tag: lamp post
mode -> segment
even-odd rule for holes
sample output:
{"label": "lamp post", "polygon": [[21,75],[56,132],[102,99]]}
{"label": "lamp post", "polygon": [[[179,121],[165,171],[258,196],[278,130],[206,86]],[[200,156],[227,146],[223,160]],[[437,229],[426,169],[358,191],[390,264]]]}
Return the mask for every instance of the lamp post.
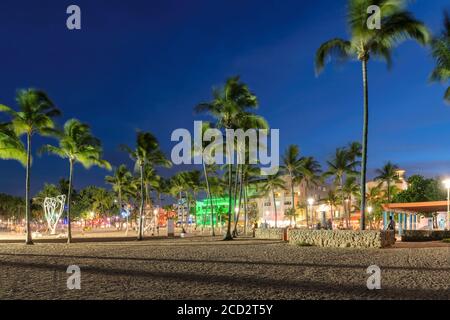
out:
{"label": "lamp post", "polygon": [[[313,208],[312,208],[314,204],[314,200],[313,198],[309,198],[307,201],[310,208],[311,213],[311,217],[313,224],[314,224]],[[314,225],[313,226],[314,229]]]}
{"label": "lamp post", "polygon": [[447,229],[450,230],[450,179],[447,179],[442,182],[447,190]]}

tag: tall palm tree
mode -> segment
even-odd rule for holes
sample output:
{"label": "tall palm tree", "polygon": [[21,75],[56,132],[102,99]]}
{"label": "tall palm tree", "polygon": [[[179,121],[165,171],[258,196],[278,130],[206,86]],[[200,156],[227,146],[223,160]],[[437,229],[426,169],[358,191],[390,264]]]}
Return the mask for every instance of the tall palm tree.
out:
{"label": "tall palm tree", "polygon": [[[339,187],[339,191],[341,196],[341,202],[344,209],[345,203],[344,183],[346,176],[358,174],[355,170],[359,163],[359,162],[354,160],[354,155],[344,148],[337,148],[334,156],[331,161],[327,161],[328,169],[323,175],[325,178],[330,177],[334,177],[334,183]],[[349,225],[348,218],[347,220],[347,228]]]}
{"label": "tall palm tree", "polygon": [[93,202],[92,205],[93,211],[99,213],[99,216],[103,216],[107,215],[109,210],[113,207],[113,193],[109,192],[103,188],[96,188],[94,191],[92,198]]}
{"label": "tall palm tree", "polygon": [[21,164],[26,165],[27,155],[25,148],[23,144],[15,133],[10,124],[4,123],[0,123],[0,159],[9,160],[18,160]]}
{"label": "tall palm tree", "polygon": [[126,187],[133,178],[132,174],[131,173],[127,168],[125,165],[120,165],[115,171],[113,176],[106,176],[105,179],[106,183],[112,185],[114,191],[117,193],[118,197],[119,208],[121,211],[123,204],[123,193]]}
{"label": "tall palm tree", "polygon": [[381,169],[377,169],[376,171],[377,177],[376,175],[375,180],[379,181],[382,184],[386,184],[386,188],[388,204],[391,200],[391,185],[396,183],[400,181],[400,178],[398,172],[399,168],[397,165],[390,162],[387,162]]}
{"label": "tall palm tree", "polygon": [[360,187],[355,176],[349,176],[345,181],[342,191],[347,201],[348,199],[348,205],[346,206],[347,216],[346,218],[348,222],[350,219],[352,208],[352,202],[354,198],[352,197],[360,195]]}
{"label": "tall palm tree", "polygon": [[68,243],[72,243],[71,220],[71,200],[73,184],[74,165],[78,163],[82,164],[85,169],[89,169],[93,166],[97,166],[111,171],[111,166],[107,161],[102,159],[102,151],[100,139],[95,138],[92,134],[89,126],[75,119],[71,119],[66,122],[62,131],[59,135],[59,146],[46,145],[42,147],[41,151],[56,155],[69,161],[69,182],[67,198],[67,212],[68,234]]}
{"label": "tall palm tree", "polygon": [[[384,59],[390,67],[392,49],[404,40],[412,39],[424,45],[429,41],[430,35],[423,23],[415,19],[411,13],[406,10],[406,0],[348,0],[347,22],[351,35],[350,41],[337,38],[326,42],[317,50],[315,62],[317,74],[321,72],[330,56],[335,56],[341,60],[356,58],[362,63],[362,72],[364,105],[362,149],[361,183],[361,230],[365,230],[365,211],[366,203],[365,199],[367,160],[369,109],[368,62],[371,57]],[[372,14],[367,12],[371,5],[379,6],[381,29],[369,28],[368,22]]]}
{"label": "tall palm tree", "polygon": [[[211,192],[213,196],[219,198],[227,196],[226,191],[228,188],[228,180],[223,176],[212,175],[218,171],[217,165],[213,165],[209,167],[209,179]],[[216,224],[222,231],[223,213],[221,209],[217,207],[217,203],[215,203],[213,197],[213,205],[215,209],[214,213],[216,218]]]}
{"label": "tall palm tree", "polygon": [[321,166],[319,162],[312,157],[302,157],[299,162],[298,167],[298,180],[303,181],[305,186],[306,192],[306,197],[308,192],[312,186],[317,186],[322,180],[320,175],[322,171],[321,170]]}
{"label": "tall palm tree", "polygon": [[[234,203],[233,208],[236,208],[235,222],[234,227],[233,236],[237,237],[238,233],[237,228],[239,220],[241,204],[242,199],[244,191],[244,186],[243,177],[244,165],[250,163],[250,154],[257,150],[251,150],[249,145],[245,143],[243,145],[236,140],[234,143],[237,151],[237,157],[238,161],[245,164],[238,164],[235,171],[235,180],[234,199]],[[237,118],[236,127],[245,131],[252,129],[270,129],[265,119],[257,115],[253,114],[249,112],[242,112]],[[258,141],[258,145],[264,147],[263,144]]]}
{"label": "tall palm tree", "polygon": [[349,157],[353,159],[355,161],[360,160],[360,159],[362,155],[362,147],[361,143],[357,142],[353,142],[348,145],[347,149],[349,153]]}
{"label": "tall palm tree", "polygon": [[[449,81],[450,77],[450,16],[448,12],[444,12],[444,28],[440,36],[435,37],[431,42],[432,50],[432,54],[436,61],[436,66],[431,75],[430,80],[434,82],[438,82],[445,83]],[[445,93],[444,98],[446,102],[450,104],[450,87],[448,87]]]}
{"label": "tall palm tree", "polygon": [[[185,193],[186,197],[185,197],[187,204],[189,203],[189,199],[187,194],[187,190],[189,187],[189,182],[187,181],[187,177],[186,172],[179,172],[170,178],[170,183],[169,192],[173,197],[178,199],[178,203],[182,206],[181,212],[182,218],[181,224],[183,233],[186,233],[187,222],[188,214],[185,214],[185,209],[183,201],[183,192]],[[188,211],[190,206],[188,205]]]}
{"label": "tall palm tree", "polygon": [[163,197],[162,199],[163,194],[168,194],[169,192],[170,184],[170,180],[168,179],[162,178],[164,177],[159,176],[159,183],[154,187],[156,194],[157,192],[157,196],[159,207],[163,208],[162,207],[162,203]]}
{"label": "tall palm tree", "polygon": [[286,174],[288,174],[290,179],[291,195],[291,200],[292,206],[290,215],[291,219],[292,224],[292,217],[296,218],[295,217],[295,205],[294,190],[295,180],[299,173],[299,168],[301,160],[299,156],[299,147],[295,145],[290,145],[285,152],[282,158],[282,168]]}
{"label": "tall palm tree", "polygon": [[196,209],[197,197],[199,193],[205,189],[205,188],[201,181],[201,172],[197,170],[190,171],[184,172],[182,174],[187,198],[190,198],[188,204],[189,210],[189,214],[191,205],[192,204],[194,211],[194,215],[196,218]]}
{"label": "tall palm tree", "polygon": [[145,199],[144,182],[144,168],[146,164],[159,165],[168,167],[172,164],[167,160],[162,152],[161,152],[158,141],[154,135],[148,132],[138,132],[136,138],[136,145],[134,150],[126,146],[122,146],[122,149],[128,152],[130,156],[135,162],[135,170],[140,172],[140,195],[139,218],[138,236],[137,239],[139,241],[143,240],[143,235],[144,203]]}
{"label": "tall palm tree", "polygon": [[[250,90],[247,85],[242,82],[238,76],[227,79],[223,87],[219,89],[213,89],[213,101],[198,104],[195,108],[197,112],[206,112],[216,119],[216,127],[227,129],[235,129],[240,126],[238,124],[243,122],[245,118],[251,119],[255,122],[263,122],[262,118],[247,112],[258,108],[258,102],[257,98]],[[229,168],[228,173],[228,189],[229,199],[228,218],[227,231],[224,240],[232,240],[233,238],[231,231],[232,197],[232,164],[228,164]]]}
{"label": "tall palm tree", "polygon": [[369,204],[373,206],[377,204],[378,203],[382,202],[383,194],[380,186],[373,186],[367,190],[366,197]]}
{"label": "tall palm tree", "polygon": [[[204,152],[204,148],[207,147],[208,143],[207,141],[203,141],[200,152],[201,154],[199,155],[198,152],[197,148],[194,147],[194,156],[199,156],[201,156],[203,173],[205,181],[207,194],[210,203],[211,213],[211,234],[214,238],[215,235],[214,220],[214,208],[213,203],[210,183],[208,175],[207,164],[206,165],[207,159],[210,155],[205,155]],[[211,129],[212,125],[208,122],[204,122],[203,121],[201,131],[202,129],[202,137],[204,136],[207,130]]]}
{"label": "tall palm tree", "polygon": [[160,178],[156,171],[156,170],[153,165],[154,164],[147,163],[144,167],[144,178],[145,200],[146,204],[151,210],[153,207],[151,196],[151,191],[156,189],[159,183],[160,179]]}
{"label": "tall palm tree", "polygon": [[27,150],[26,171],[25,196],[26,236],[26,244],[33,244],[31,236],[30,219],[31,219],[30,186],[32,150],[32,137],[37,134],[45,136],[50,136],[55,134],[53,117],[61,115],[59,111],[44,91],[32,89],[18,90],[16,98],[20,111],[16,111],[11,108],[4,105],[0,105],[0,112],[5,112],[12,116],[12,127],[17,136],[26,135],[26,146]]}
{"label": "tall palm tree", "polygon": [[278,226],[278,219],[276,201],[275,191],[278,190],[285,190],[285,182],[281,177],[281,175],[279,171],[278,173],[273,175],[267,176],[266,180],[263,183],[263,184],[262,188],[265,194],[271,194],[274,206],[275,222],[275,228],[279,227]]}
{"label": "tall palm tree", "polygon": [[[245,215],[244,224],[244,234],[247,235],[248,221],[248,205],[249,189],[256,186],[258,180],[260,175],[260,168],[255,165],[245,164],[242,167],[242,184],[244,200],[244,217]],[[236,224],[235,227],[236,229]]]}
{"label": "tall palm tree", "polygon": [[[321,171],[321,167],[318,161],[317,161],[312,157],[302,157],[299,162],[298,169],[298,173],[296,179],[299,183],[303,181],[305,199],[309,199],[309,192],[313,186],[318,186],[322,179],[320,175]],[[307,226],[309,226],[308,218],[308,214],[306,211],[307,222]],[[314,214],[312,218],[314,224]],[[305,207],[307,212],[308,206]]]}
{"label": "tall palm tree", "polygon": [[331,221],[333,225],[334,215],[334,208],[336,208],[339,202],[339,200],[338,196],[335,191],[336,190],[329,190],[327,196],[326,201],[329,206],[330,206],[330,211]]}

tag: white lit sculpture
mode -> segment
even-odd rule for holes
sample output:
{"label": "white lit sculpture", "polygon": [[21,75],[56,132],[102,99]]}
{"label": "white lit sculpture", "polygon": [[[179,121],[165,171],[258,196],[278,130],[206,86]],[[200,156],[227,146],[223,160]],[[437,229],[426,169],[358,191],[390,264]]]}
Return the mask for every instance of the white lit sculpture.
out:
{"label": "white lit sculpture", "polygon": [[47,221],[49,230],[50,230],[52,235],[56,235],[56,230],[59,220],[61,217],[64,210],[65,203],[66,197],[65,195],[61,195],[54,198],[50,198],[46,197],[43,204],[45,217]]}

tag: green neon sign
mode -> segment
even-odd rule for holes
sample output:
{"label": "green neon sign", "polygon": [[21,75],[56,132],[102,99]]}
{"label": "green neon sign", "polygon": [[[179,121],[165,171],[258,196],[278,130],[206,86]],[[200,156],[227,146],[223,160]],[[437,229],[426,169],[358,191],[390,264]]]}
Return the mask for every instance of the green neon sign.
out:
{"label": "green neon sign", "polygon": [[[206,199],[201,201],[197,201],[196,208],[196,222],[197,226],[211,226],[211,206],[210,199]],[[214,213],[213,219],[214,225],[218,225],[218,217],[227,213],[228,213],[229,203],[229,198],[227,197],[225,198],[212,198],[213,208],[213,215]]]}

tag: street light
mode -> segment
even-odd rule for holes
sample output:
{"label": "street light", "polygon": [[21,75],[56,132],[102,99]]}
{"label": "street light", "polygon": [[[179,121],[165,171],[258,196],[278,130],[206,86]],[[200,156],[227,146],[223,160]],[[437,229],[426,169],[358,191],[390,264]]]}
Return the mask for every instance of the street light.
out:
{"label": "street light", "polygon": [[373,207],[369,206],[367,209],[369,214],[370,215],[373,211]]}
{"label": "street light", "polygon": [[442,182],[447,190],[447,229],[450,230],[450,179],[447,179]]}

